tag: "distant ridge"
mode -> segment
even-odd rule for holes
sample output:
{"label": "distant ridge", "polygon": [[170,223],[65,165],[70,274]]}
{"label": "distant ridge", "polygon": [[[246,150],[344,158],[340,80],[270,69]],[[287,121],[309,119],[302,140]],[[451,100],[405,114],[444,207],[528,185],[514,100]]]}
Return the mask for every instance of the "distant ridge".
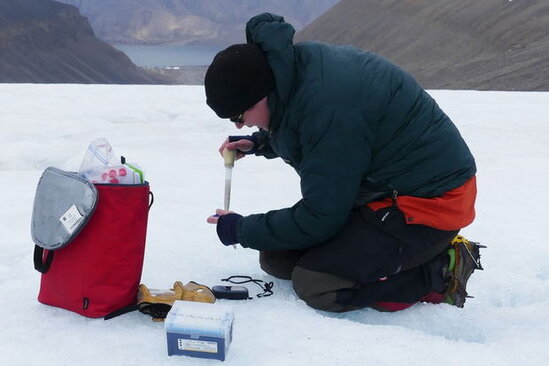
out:
{"label": "distant ridge", "polygon": [[82,14],[88,18],[96,36],[112,44],[163,44],[167,43],[225,45],[245,42],[244,25],[250,17],[265,12],[271,12],[282,15],[299,30],[335,4],[339,0],[58,0],[65,3],[77,6]]}
{"label": "distant ridge", "polygon": [[424,87],[432,89],[449,89],[549,91],[549,0],[510,1],[498,0],[342,0],[295,36],[296,41],[315,40],[338,44],[348,44],[377,53],[393,61],[412,74]]}
{"label": "distant ridge", "polygon": [[69,83],[142,84],[163,83],[164,79],[137,68],[126,55],[95,37],[87,20],[81,15],[76,7],[49,0],[0,0],[0,82],[9,83]]}

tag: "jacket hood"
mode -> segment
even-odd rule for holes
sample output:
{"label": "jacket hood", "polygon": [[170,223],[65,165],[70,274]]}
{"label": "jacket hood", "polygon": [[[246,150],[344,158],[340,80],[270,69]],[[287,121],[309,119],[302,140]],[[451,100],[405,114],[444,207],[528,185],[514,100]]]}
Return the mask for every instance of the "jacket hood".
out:
{"label": "jacket hood", "polygon": [[246,25],[246,35],[247,43],[252,43],[257,45],[266,53],[269,64],[274,74],[276,94],[282,103],[286,104],[291,93],[294,76],[294,52],[293,37],[295,33],[295,29],[289,24],[285,22],[283,17],[269,13],[264,13],[251,18]]}

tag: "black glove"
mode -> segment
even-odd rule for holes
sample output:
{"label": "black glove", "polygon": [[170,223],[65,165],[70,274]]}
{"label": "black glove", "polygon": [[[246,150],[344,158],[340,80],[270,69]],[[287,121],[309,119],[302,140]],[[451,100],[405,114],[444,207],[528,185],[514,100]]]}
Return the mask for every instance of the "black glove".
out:
{"label": "black glove", "polygon": [[218,220],[216,230],[219,238],[221,242],[225,245],[231,245],[239,243],[237,236],[237,226],[238,222],[243,216],[235,213],[231,213],[226,215],[220,216]]}

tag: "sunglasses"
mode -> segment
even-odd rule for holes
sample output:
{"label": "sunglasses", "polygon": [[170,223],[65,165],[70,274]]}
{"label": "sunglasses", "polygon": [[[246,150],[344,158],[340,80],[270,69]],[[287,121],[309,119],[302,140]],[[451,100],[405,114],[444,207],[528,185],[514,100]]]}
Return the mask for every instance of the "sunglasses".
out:
{"label": "sunglasses", "polygon": [[245,113],[242,113],[238,115],[233,117],[230,117],[229,120],[234,123],[244,123],[243,120],[243,114]]}

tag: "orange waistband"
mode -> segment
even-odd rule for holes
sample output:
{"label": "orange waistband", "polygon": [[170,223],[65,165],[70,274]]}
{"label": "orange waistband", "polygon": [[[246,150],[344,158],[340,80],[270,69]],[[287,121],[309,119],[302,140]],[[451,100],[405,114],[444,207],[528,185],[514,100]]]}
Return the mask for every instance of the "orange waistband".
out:
{"label": "orange waistband", "polygon": [[[419,224],[428,226],[447,231],[458,230],[472,223],[475,217],[475,211],[474,206],[477,192],[476,181],[476,177],[474,176],[461,186],[447,192],[439,197],[425,198],[410,196],[397,196],[396,201],[397,206],[403,213],[408,224]],[[387,198],[383,200],[367,203],[367,206],[375,211],[393,204],[393,198]]]}

